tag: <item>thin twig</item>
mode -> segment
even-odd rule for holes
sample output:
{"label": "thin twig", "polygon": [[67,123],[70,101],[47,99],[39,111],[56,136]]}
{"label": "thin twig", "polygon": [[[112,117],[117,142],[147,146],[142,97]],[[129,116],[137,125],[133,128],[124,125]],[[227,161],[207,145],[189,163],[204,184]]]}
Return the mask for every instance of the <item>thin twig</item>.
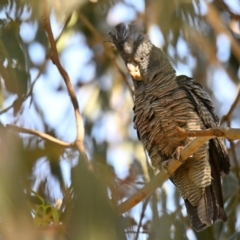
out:
{"label": "thin twig", "polygon": [[142,210],[138,226],[137,231],[135,238],[135,240],[138,240],[139,235],[141,226],[142,226],[142,220],[143,220],[146,208],[150,199],[150,197],[148,197],[143,204],[142,209]]}
{"label": "thin twig", "polygon": [[[129,230],[124,232],[127,234],[136,234],[136,231],[132,231]],[[144,234],[149,234],[149,231],[142,231],[139,233]]]}
{"label": "thin twig", "polygon": [[[126,77],[126,74],[124,73],[119,65],[115,56],[112,52],[109,47],[104,44],[104,46],[106,53],[105,53],[108,58],[112,61],[119,72],[123,80],[126,84],[131,93],[132,97],[133,95],[133,88],[130,84]],[[105,39],[103,39],[102,35],[98,32],[85,16],[79,12],[78,14],[79,18],[92,33],[99,42],[104,42]]]}
{"label": "thin twig", "polygon": [[236,14],[231,11],[226,3],[222,0],[218,0],[216,1],[219,6],[224,10],[228,12],[233,19],[240,20],[240,15]]}
{"label": "thin twig", "polygon": [[74,110],[75,117],[76,121],[76,126],[77,134],[75,142],[76,147],[82,155],[83,157],[84,162],[90,169],[90,164],[87,158],[84,145],[84,128],[83,121],[82,117],[80,113],[79,106],[76,95],[68,74],[62,66],[59,60],[59,58],[55,40],[53,34],[50,23],[49,16],[48,4],[47,0],[44,0],[43,9],[43,24],[48,36],[51,48],[51,54],[50,56],[52,61],[56,66],[64,81],[72,103]]}
{"label": "thin twig", "polygon": [[221,20],[219,14],[213,4],[208,2],[209,1],[205,1],[208,6],[208,11],[206,17],[207,20],[213,28],[216,34],[225,34],[229,39],[231,43],[231,46],[232,52],[235,57],[238,61],[240,64],[240,47],[236,39],[234,39],[234,38],[229,30],[223,25]]}
{"label": "thin twig", "polygon": [[[45,60],[41,66],[39,67],[39,71],[33,82],[29,91],[26,97],[27,98],[28,96],[32,96],[32,94],[33,88],[36,82],[41,75],[45,68],[49,59],[50,59],[52,51],[51,50],[51,46],[49,50],[49,51],[45,58]],[[55,42],[55,44],[57,44],[62,35],[68,24],[71,18],[71,14],[66,20],[64,23],[64,25],[60,33],[56,39]]]}
{"label": "thin twig", "polygon": [[[234,111],[238,104],[239,104],[240,100],[240,88],[238,94],[236,97],[229,110],[227,114],[223,116],[221,120],[221,124],[224,124],[222,123],[227,122],[227,125],[230,129],[231,123],[231,118]],[[230,149],[231,147],[233,162],[234,160],[235,167],[234,171],[236,176],[238,180],[239,186],[240,184],[239,166],[236,153],[235,146],[234,142],[231,140],[229,140],[230,144]]]}
{"label": "thin twig", "polygon": [[[30,88],[28,92],[24,98],[22,99],[23,103],[28,97],[32,96],[33,88],[35,84],[43,72],[46,66],[49,59],[50,59],[51,49],[50,47],[48,54],[46,56],[44,61],[38,69],[38,73],[34,80],[33,80]],[[57,44],[59,40],[67,26],[71,18],[71,16],[69,16],[66,20],[62,29],[55,42]],[[14,107],[15,101],[11,104],[11,105],[0,111],[0,115],[6,112],[12,108]],[[30,104],[32,101],[31,99]]]}
{"label": "thin twig", "polygon": [[0,115],[6,112],[11,109],[14,105],[15,101],[11,104],[11,105],[0,111]]}
{"label": "thin twig", "polygon": [[163,182],[167,180],[169,176],[168,176],[166,172],[162,171],[159,173],[150,180],[152,181],[149,182],[141,189],[135,194],[129,198],[124,202],[117,206],[117,213],[120,215],[126,212],[135,206],[139,203],[144,199],[151,195],[155,190],[163,184]]}
{"label": "thin twig", "polygon": [[16,132],[23,133],[31,134],[39,137],[43,139],[44,140],[51,141],[49,142],[55,143],[62,147],[67,148],[74,148],[75,146],[75,144],[73,143],[68,143],[60,140],[48,134],[34,130],[28,129],[21,127],[20,127],[13,125],[7,124],[6,127],[11,130]]}
{"label": "thin twig", "polygon": [[238,96],[237,94],[236,98],[230,108],[227,114],[222,117],[221,124],[226,121],[226,122],[230,121],[232,114],[235,109],[239,103],[240,101],[240,91],[239,89]]}

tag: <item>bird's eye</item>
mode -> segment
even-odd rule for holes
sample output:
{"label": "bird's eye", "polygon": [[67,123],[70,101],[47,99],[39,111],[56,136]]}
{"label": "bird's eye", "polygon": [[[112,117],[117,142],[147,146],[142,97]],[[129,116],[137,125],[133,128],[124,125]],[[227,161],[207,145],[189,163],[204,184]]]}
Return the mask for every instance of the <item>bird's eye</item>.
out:
{"label": "bird's eye", "polygon": [[142,62],[144,58],[142,57],[140,59]]}

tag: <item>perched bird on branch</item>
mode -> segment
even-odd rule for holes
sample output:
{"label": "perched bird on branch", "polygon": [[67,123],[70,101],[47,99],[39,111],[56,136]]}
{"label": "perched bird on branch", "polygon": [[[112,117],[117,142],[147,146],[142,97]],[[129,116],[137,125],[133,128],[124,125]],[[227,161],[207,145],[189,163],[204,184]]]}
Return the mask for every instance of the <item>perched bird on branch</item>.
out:
{"label": "perched bird on branch", "polygon": [[[214,107],[209,97],[200,84],[196,83],[193,79],[186,76],[176,76],[176,72],[165,54],[158,48],[152,44],[147,36],[140,31],[136,25],[129,25],[119,24],[113,31],[109,32],[110,40],[115,46],[123,59],[130,74],[131,74],[134,86],[134,125],[141,141],[151,160],[153,167],[160,170],[163,163],[173,158],[180,160],[180,150],[194,138],[190,136],[184,140],[178,140],[176,127],[180,127],[188,130],[200,130],[219,126],[219,120],[215,113]],[[201,231],[210,226],[218,219],[226,222],[227,218],[224,208],[220,177],[222,173],[228,174],[230,170],[230,164],[227,150],[222,139],[216,138],[204,144],[188,159],[177,169],[171,177],[172,181],[176,186],[185,203],[192,227],[197,231]]]}

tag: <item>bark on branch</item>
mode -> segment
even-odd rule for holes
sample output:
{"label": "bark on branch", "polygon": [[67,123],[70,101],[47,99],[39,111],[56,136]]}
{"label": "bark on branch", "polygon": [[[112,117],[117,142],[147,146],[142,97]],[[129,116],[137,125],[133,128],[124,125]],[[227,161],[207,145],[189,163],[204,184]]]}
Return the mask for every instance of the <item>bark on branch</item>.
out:
{"label": "bark on branch", "polygon": [[188,137],[212,137],[212,138],[216,137],[220,137],[225,138],[229,140],[235,140],[240,139],[240,129],[230,128],[222,128],[220,127],[203,130],[185,130],[179,127],[177,127],[178,135],[178,139],[181,140],[182,140]]}
{"label": "bark on branch", "polygon": [[[49,16],[50,14],[50,10],[48,4],[48,0],[43,0],[43,15],[42,19],[43,21],[43,25],[47,33],[50,44],[50,51],[49,55],[52,61],[56,66],[64,81],[73,106],[76,122],[76,127],[77,133],[76,140],[72,143],[67,143],[57,139],[47,134],[33,130],[28,129],[11,125],[6,126],[14,131],[31,134],[41,137],[42,139],[50,141],[59,145],[63,147],[74,147],[81,153],[84,164],[90,169],[92,168],[87,158],[84,145],[84,126],[82,117],[80,113],[78,101],[73,87],[68,74],[63,67],[60,62],[55,40],[53,34],[51,27]],[[70,20],[67,19],[66,23]]]}
{"label": "bark on branch", "polygon": [[37,136],[43,139],[44,140],[51,141],[49,142],[55,143],[62,147],[67,148],[73,148],[75,147],[75,143],[69,143],[65,142],[53,137],[52,136],[42,132],[25,128],[21,127],[20,127],[13,125],[8,124],[7,127],[9,129],[16,132],[29,134]]}
{"label": "bark on branch", "polygon": [[179,139],[184,139],[188,137],[197,137],[183,148],[180,153],[180,161],[174,159],[170,159],[167,165],[167,171],[163,171],[159,172],[156,176],[141,189],[139,191],[124,202],[117,206],[117,211],[119,215],[120,215],[126,212],[142,201],[144,199],[149,196],[169,178],[169,176],[173,174],[184,162],[187,159],[191,160],[190,156],[197,151],[199,147],[209,140],[216,137],[221,137],[233,140],[240,139],[240,129],[226,128],[228,129],[221,128],[209,129],[205,130],[193,131],[186,131],[180,128],[177,128],[178,134]]}
{"label": "bark on branch", "polygon": [[44,27],[48,36],[51,48],[51,59],[53,63],[54,64],[55,64],[59,72],[62,76],[68,91],[74,110],[75,117],[76,121],[76,126],[77,134],[75,142],[75,145],[79,152],[81,153],[84,164],[90,169],[92,169],[90,162],[88,160],[85,149],[84,144],[84,126],[82,117],[80,113],[78,101],[76,96],[75,91],[71,82],[68,74],[63,67],[60,62],[55,40],[53,34],[51,27],[49,16],[50,16],[49,8],[47,0],[43,0],[43,16],[42,18]]}
{"label": "bark on branch", "polygon": [[77,132],[76,142],[78,142],[78,147],[81,152],[84,151],[85,153],[84,144],[83,146],[84,136],[84,130],[82,117],[80,113],[79,106],[76,95],[68,74],[62,66],[60,62],[58,53],[55,40],[53,34],[49,18],[49,14],[48,4],[47,0],[44,0],[43,13],[43,24],[49,39],[50,44],[51,48],[51,59],[52,61],[56,66],[59,72],[62,76],[68,91],[74,110],[76,120],[76,124]]}

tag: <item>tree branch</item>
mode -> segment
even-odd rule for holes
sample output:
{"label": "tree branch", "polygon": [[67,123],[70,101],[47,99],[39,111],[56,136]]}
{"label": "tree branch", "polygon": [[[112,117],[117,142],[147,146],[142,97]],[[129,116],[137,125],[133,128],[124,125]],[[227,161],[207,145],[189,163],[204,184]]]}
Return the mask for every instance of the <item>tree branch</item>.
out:
{"label": "tree branch", "polygon": [[[228,127],[232,126],[231,125],[231,119],[233,112],[237,106],[240,100],[240,89],[239,92],[236,98],[230,108],[228,112],[225,116],[222,117],[221,124],[224,122],[226,122]],[[231,140],[230,141],[230,148],[232,152],[232,158],[234,162],[235,166],[235,168],[233,170],[238,180],[240,186],[240,183],[239,166],[238,161],[235,147],[235,143]]]}
{"label": "tree branch", "polygon": [[239,103],[240,101],[240,89],[236,98],[230,108],[227,114],[222,117],[221,124],[226,121],[227,122],[229,122],[233,112]]}
{"label": "tree branch", "polygon": [[142,209],[142,210],[139,222],[137,229],[136,236],[135,235],[135,240],[138,240],[139,235],[141,226],[142,226],[142,223],[146,209],[147,206],[149,202],[150,198],[151,197],[147,198],[143,204]]}
{"label": "tree branch", "polygon": [[196,138],[187,145],[181,150],[180,157],[181,161],[176,160],[174,159],[170,159],[166,167],[167,167],[166,171],[162,171],[152,178],[150,182],[149,182],[141,189],[139,191],[124,202],[117,206],[117,213],[120,215],[126,212],[132,208],[144,199],[149,196],[169,178],[169,175],[172,175],[177,168],[180,167],[183,162],[190,156],[203,144],[207,141],[213,137],[198,137],[200,138]]}
{"label": "tree branch", "polygon": [[[44,61],[38,69],[38,73],[34,80],[33,80],[29,90],[25,97],[24,97],[22,102],[24,102],[28,97],[32,96],[33,88],[35,84],[43,72],[46,66],[49,59],[50,59],[51,49],[51,47],[47,55],[46,56]],[[68,17],[65,22],[60,34],[58,36],[55,42],[57,43],[62,35],[62,34],[67,26],[69,22],[71,17]],[[11,105],[0,111],[0,115],[3,114],[9,110],[14,107],[15,101],[11,104]],[[32,98],[31,101],[29,102],[32,102]]]}
{"label": "tree branch", "polygon": [[203,130],[185,130],[179,127],[177,127],[178,137],[179,140],[182,140],[188,137],[209,137],[213,138],[216,137],[220,137],[225,138],[229,140],[235,140],[240,139],[240,129],[230,128],[222,128],[220,127]]}
{"label": "tree branch", "polygon": [[[26,97],[27,99],[27,97],[32,95],[33,88],[36,82],[41,75],[45,68],[49,59],[50,59],[52,51],[51,46],[49,50],[49,51],[45,58],[45,60],[41,66],[39,67],[39,71],[31,86],[31,87]],[[69,22],[71,18],[71,16],[69,16],[64,23],[64,25],[60,33],[55,41],[55,45],[56,45],[61,37]]]}
{"label": "tree branch", "polygon": [[149,182],[141,189],[135,194],[129,198],[124,202],[117,206],[117,213],[120,215],[128,211],[139,203],[144,199],[151,195],[155,190],[163,184],[163,182],[167,180],[169,176],[168,176],[166,172],[162,171],[152,178],[150,182]]}
{"label": "tree branch", "polygon": [[220,34],[222,33],[228,36],[229,39],[231,43],[232,54],[233,53],[235,57],[238,61],[240,64],[240,47],[238,43],[234,38],[229,30],[223,25],[221,20],[219,14],[212,3],[208,3],[206,0],[206,4],[208,5],[208,11],[206,17],[207,20],[213,28],[216,34]]}
{"label": "tree branch", "polygon": [[59,60],[59,58],[55,40],[53,34],[50,23],[49,16],[49,11],[48,4],[47,0],[44,0],[43,5],[43,24],[48,36],[51,48],[51,54],[50,56],[52,61],[56,66],[58,70],[62,76],[68,91],[74,110],[75,117],[76,121],[76,126],[77,134],[75,142],[76,147],[83,156],[83,159],[85,163],[90,168],[90,164],[87,158],[84,145],[84,128],[83,121],[82,117],[80,113],[79,106],[75,92],[70,80],[68,74],[62,66]]}
{"label": "tree branch", "polygon": [[14,105],[15,100],[11,105],[7,107],[0,111],[0,115],[6,112],[11,109]]}
{"label": "tree branch", "polygon": [[177,126],[178,136],[179,139],[184,139],[188,137],[197,137],[188,144],[181,150],[180,155],[180,160],[170,159],[167,163],[166,168],[166,172],[162,171],[152,178],[150,182],[149,182],[141,189],[139,191],[124,202],[117,206],[117,213],[120,215],[126,212],[132,208],[144,199],[149,196],[159,187],[183,164],[186,159],[193,160],[189,157],[197,151],[199,147],[209,140],[216,137],[222,137],[233,140],[234,139],[240,139],[240,129],[236,129],[230,128],[227,129],[221,128],[202,130],[192,131],[186,131],[178,127]]}
{"label": "tree branch", "polygon": [[217,0],[217,4],[224,10],[228,12],[233,19],[240,20],[240,15],[233,13],[228,6],[223,0]]}
{"label": "tree branch", "polygon": [[55,143],[62,147],[67,148],[74,148],[75,146],[75,144],[73,143],[68,143],[57,139],[52,136],[45,133],[34,130],[28,129],[21,127],[20,127],[13,125],[7,124],[6,127],[11,130],[16,132],[23,133],[31,134],[39,137],[43,139],[44,140],[51,141],[49,142]]}

